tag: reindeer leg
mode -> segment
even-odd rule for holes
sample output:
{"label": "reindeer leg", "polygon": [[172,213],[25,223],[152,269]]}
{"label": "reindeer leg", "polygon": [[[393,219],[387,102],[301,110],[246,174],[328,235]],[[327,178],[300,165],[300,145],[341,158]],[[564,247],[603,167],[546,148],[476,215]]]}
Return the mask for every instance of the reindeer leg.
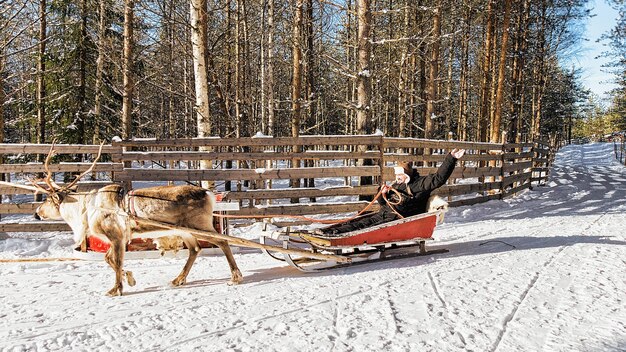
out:
{"label": "reindeer leg", "polygon": [[228,262],[231,272],[231,279],[228,283],[228,285],[237,285],[243,281],[243,277],[238,267],[234,258],[228,242],[224,241],[213,241],[223,252]]}
{"label": "reindeer leg", "polygon": [[136,280],[135,280],[132,272],[130,271],[123,271],[126,277],[126,279],[128,283],[131,287],[136,285]]}
{"label": "reindeer leg", "polygon": [[123,278],[123,272],[122,268],[124,251],[124,247],[121,241],[112,241],[111,246],[105,255],[105,260],[112,268],[115,272],[115,284],[112,289],[107,292],[107,296],[121,296],[123,292],[123,286],[122,282]]}
{"label": "reindeer leg", "polygon": [[182,237],[189,252],[189,256],[185,265],[181,273],[170,283],[174,286],[181,286],[186,283],[186,279],[198,255],[200,250],[200,246],[195,238],[190,239]]}

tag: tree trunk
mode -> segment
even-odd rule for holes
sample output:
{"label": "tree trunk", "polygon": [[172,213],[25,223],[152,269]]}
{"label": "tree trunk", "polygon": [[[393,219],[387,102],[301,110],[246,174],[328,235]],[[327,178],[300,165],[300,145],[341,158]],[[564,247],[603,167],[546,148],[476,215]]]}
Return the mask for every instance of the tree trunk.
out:
{"label": "tree trunk", "polygon": [[164,19],[165,30],[167,41],[167,48],[168,62],[166,65],[166,81],[168,86],[168,90],[166,94],[167,104],[167,115],[168,119],[167,134],[168,138],[176,138],[176,117],[173,92],[174,90],[174,67],[173,67],[175,58],[174,53],[174,49],[175,45],[174,40],[174,22],[173,18],[174,10],[174,0],[168,0],[166,9],[167,13]]}
{"label": "tree trunk", "polygon": [[103,89],[104,63],[107,48],[106,47],[106,38],[105,40],[107,26],[106,15],[106,4],[107,0],[99,0],[99,14],[98,37],[98,54],[96,62],[95,98],[94,107],[94,115],[93,119],[94,133],[92,141],[95,144],[99,144],[101,139],[100,137],[102,120],[102,111]]}
{"label": "tree trunk", "polygon": [[80,144],[84,144],[86,139],[85,132],[85,117],[87,116],[86,107],[86,79],[87,49],[85,41],[87,38],[87,8],[86,0],[80,0],[80,14],[81,18],[80,27],[80,31],[81,35],[79,39],[78,49],[79,51],[79,83],[77,95],[77,108],[75,120],[76,132],[76,142]]}
{"label": "tree trunk", "polygon": [[491,83],[491,56],[493,43],[494,19],[493,10],[494,0],[488,0],[486,32],[485,39],[482,71],[481,94],[481,102],[480,115],[477,121],[477,140],[482,142],[486,141],[488,123],[490,119],[490,104],[489,95]]}
{"label": "tree trunk", "polygon": [[[313,36],[314,36],[313,0],[307,0],[306,25],[306,81],[306,99],[308,108],[306,113],[305,122],[306,131],[316,130],[316,135],[318,129],[316,121],[317,110],[315,102],[318,100],[315,78],[315,52]],[[304,178],[304,187],[315,187],[315,178]],[[304,167],[314,167],[314,160],[309,159],[304,161]],[[316,201],[316,197],[311,197],[310,199],[311,203]]]}
{"label": "tree trunk", "polygon": [[500,138],[502,107],[503,103],[504,85],[506,70],[506,62],[508,45],[509,29],[510,16],[511,0],[505,0],[505,10],[502,28],[503,32],[500,50],[498,77],[495,101],[495,109],[493,122],[491,128],[491,132],[490,141],[493,143],[500,143]]}
{"label": "tree trunk", "polygon": [[533,105],[531,126],[530,135],[532,140],[535,140],[539,138],[541,133],[541,120],[543,93],[546,81],[544,69],[545,65],[545,49],[546,43],[545,34],[546,16],[547,6],[544,1],[541,6],[540,26],[538,34],[538,40],[537,57],[533,72],[533,79],[535,83],[533,87]]}
{"label": "tree trunk", "polygon": [[[292,82],[291,86],[292,94],[291,123],[291,133],[292,137],[298,137],[300,128],[301,118],[301,99],[302,77],[302,49],[301,45],[302,37],[303,11],[303,0],[296,0],[294,11],[294,20],[292,30]],[[293,189],[300,187],[300,179],[292,179],[290,185]],[[300,159],[292,159],[292,167],[296,168],[300,166]],[[296,153],[301,151],[301,146],[293,146],[293,149]],[[300,201],[298,198],[292,198],[292,203]]]}
{"label": "tree trunk", "polygon": [[[207,35],[207,23],[206,0],[191,0],[190,5],[191,36],[194,71],[195,92],[196,102],[195,106],[196,112],[197,137],[206,137],[210,136],[212,127],[210,114],[207,63],[206,55],[208,50]],[[212,166],[210,160],[202,160],[200,163],[200,169],[211,169]],[[207,188],[211,187],[212,183],[202,180],[202,187]],[[201,151],[208,150],[205,148],[200,148]]]}
{"label": "tree trunk", "polygon": [[122,139],[130,139],[132,135],[132,104],[134,84],[132,75],[133,53],[133,44],[134,0],[125,0],[124,23],[124,37],[123,60],[123,94],[122,117]]}
{"label": "tree trunk", "polygon": [[437,112],[435,108],[435,101],[437,100],[438,70],[440,47],[441,26],[440,23],[440,10],[437,6],[433,11],[433,38],[430,51],[429,70],[429,76],[426,88],[427,95],[425,117],[425,138],[433,138],[435,130],[435,119],[438,119]]}
{"label": "tree trunk", "polygon": [[[410,41],[407,40],[403,43],[402,48],[399,77],[398,92],[398,137],[406,137],[408,101],[409,91],[407,83],[412,80],[412,75],[409,69],[409,53]],[[403,35],[408,37],[410,30],[410,18],[411,8],[409,5],[411,0],[407,0],[405,3],[403,23]],[[389,20],[390,32],[390,37],[392,37],[392,22],[391,15]],[[388,62],[392,62],[390,54],[389,56]],[[391,8],[391,3],[389,7]]]}
{"label": "tree trunk", "polygon": [[267,106],[268,112],[267,135],[275,135],[275,113],[274,90],[274,0],[268,0],[267,36],[267,87],[268,85],[267,94]]}
{"label": "tree trunk", "polygon": [[39,7],[40,24],[39,33],[38,53],[37,88],[37,118],[38,124],[37,139],[37,143],[45,143],[46,131],[46,121],[45,114],[46,110],[45,101],[46,97],[45,76],[46,67],[45,58],[45,53],[47,37],[47,25],[46,4],[46,0],[40,0]]}
{"label": "tree trunk", "polygon": [[[346,22],[346,39],[345,44],[346,66],[348,70],[352,69],[353,65],[352,34],[353,30],[352,17],[352,0],[347,0],[347,6],[348,11],[346,15],[347,19]],[[347,105],[351,106],[353,102],[354,82],[353,80],[346,80],[346,87],[345,98]],[[352,121],[352,109],[346,107],[345,111],[344,134],[350,134]]]}
{"label": "tree trunk", "polygon": [[[4,136],[5,138],[4,129],[5,124],[4,107],[5,102],[6,104],[5,81],[5,74],[4,70],[5,66],[4,46],[5,44],[2,40],[2,38],[0,38],[0,143],[4,143]],[[2,164],[4,159],[4,155],[0,154],[0,164]],[[4,174],[0,174],[0,180],[4,180]],[[1,203],[1,197],[0,200]]]}
{"label": "tree trunk", "polygon": [[457,133],[459,140],[466,141],[468,132],[468,118],[467,114],[468,108],[469,82],[469,48],[471,36],[471,27],[472,10],[468,7],[465,20],[466,22],[466,27],[463,39],[462,48],[462,53],[459,89],[459,105],[458,120]]}
{"label": "tree trunk", "polygon": [[357,79],[357,96],[358,100],[356,109],[357,113],[357,134],[363,135],[371,132],[371,76],[372,76],[370,59],[371,53],[371,46],[370,37],[372,18],[370,7],[370,0],[357,0],[358,31],[358,39],[357,48],[358,52]]}
{"label": "tree trunk", "polygon": [[260,107],[261,121],[261,132],[266,135],[267,131],[267,118],[266,109],[267,97],[266,93],[267,89],[266,76],[266,41],[265,37],[267,30],[267,22],[266,18],[267,10],[267,0],[262,0],[261,3],[262,12],[261,19],[260,46],[260,91],[261,99],[259,109]]}

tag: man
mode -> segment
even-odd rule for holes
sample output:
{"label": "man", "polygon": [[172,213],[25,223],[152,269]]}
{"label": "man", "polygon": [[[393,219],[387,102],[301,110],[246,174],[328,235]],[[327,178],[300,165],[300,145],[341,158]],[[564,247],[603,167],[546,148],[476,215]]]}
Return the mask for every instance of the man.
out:
{"label": "man", "polygon": [[344,223],[321,229],[317,233],[321,235],[331,235],[354,231],[405,217],[411,216],[426,212],[427,203],[432,191],[444,185],[454,170],[456,163],[465,153],[465,149],[453,149],[446,157],[436,173],[425,176],[420,176],[410,163],[401,163],[394,168],[395,180],[391,186],[383,185],[382,190],[389,202],[389,204],[382,196],[378,200],[381,206],[380,210],[376,213]]}

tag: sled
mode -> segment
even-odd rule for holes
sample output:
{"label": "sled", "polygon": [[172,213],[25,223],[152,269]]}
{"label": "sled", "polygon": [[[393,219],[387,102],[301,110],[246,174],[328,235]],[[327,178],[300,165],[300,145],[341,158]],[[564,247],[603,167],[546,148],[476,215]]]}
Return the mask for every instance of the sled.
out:
{"label": "sled", "polygon": [[319,260],[291,254],[287,252],[282,252],[282,258],[269,250],[264,249],[265,253],[278,260],[284,261],[300,271],[311,272],[372,262],[436,254],[448,252],[447,249],[426,250],[426,242],[432,240],[432,235],[437,224],[443,222],[444,210],[436,211],[417,215],[342,234],[329,236],[318,235],[305,231],[292,231],[288,228],[285,232],[276,233],[271,236],[264,236],[260,239],[263,245],[279,244],[284,249],[296,248],[313,253],[327,253],[351,259],[350,261],[342,263],[331,260]]}
{"label": "sled", "polygon": [[[183,248],[175,250],[160,251],[157,247],[157,243],[150,238],[134,238],[126,246],[125,259],[146,259],[173,258],[184,259],[188,257],[189,253],[188,249],[183,244]],[[103,241],[96,237],[91,236],[87,238],[87,244],[86,251],[81,251],[79,247],[74,250],[74,257],[78,259],[87,260],[103,260],[106,253],[110,246],[108,242]],[[201,250],[198,256],[221,255],[222,251],[207,241],[198,239]],[[240,209],[238,203],[230,203],[217,201],[215,204],[214,212],[218,214],[224,214],[229,211],[235,211]],[[228,235],[228,225],[227,218],[223,217],[213,217],[214,228],[218,233]],[[238,253],[238,248],[231,248],[232,253]]]}

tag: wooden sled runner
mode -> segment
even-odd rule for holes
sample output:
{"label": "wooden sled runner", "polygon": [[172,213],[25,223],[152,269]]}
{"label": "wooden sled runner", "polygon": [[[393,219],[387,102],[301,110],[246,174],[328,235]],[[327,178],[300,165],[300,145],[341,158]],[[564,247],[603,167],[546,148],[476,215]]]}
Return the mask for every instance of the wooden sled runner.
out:
{"label": "wooden sled runner", "polygon": [[288,252],[282,252],[282,259],[270,250],[264,248],[264,252],[276,259],[282,260],[301,271],[310,272],[371,262],[435,254],[448,252],[448,249],[426,250],[426,241],[431,240],[436,225],[443,220],[444,211],[440,210],[413,216],[374,226],[370,228],[345,233],[338,236],[324,236],[316,235],[306,232],[290,231],[260,238],[263,245],[280,244],[283,249],[297,249],[314,253],[327,253],[351,259],[343,263],[331,260],[323,260],[294,255]]}

